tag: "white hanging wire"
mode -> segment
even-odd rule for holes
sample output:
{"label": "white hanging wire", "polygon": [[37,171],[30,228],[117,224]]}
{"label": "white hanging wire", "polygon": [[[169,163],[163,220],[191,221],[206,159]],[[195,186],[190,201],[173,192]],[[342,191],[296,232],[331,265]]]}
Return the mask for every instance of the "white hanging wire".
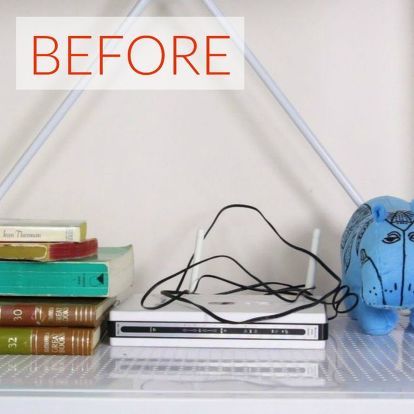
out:
{"label": "white hanging wire", "polygon": [[363,199],[352,184],[348,178],[341,170],[335,161],[318,139],[292,104],[273,79],[270,74],[244,41],[240,37],[222,13],[213,0],[202,0],[213,16],[218,18],[222,26],[231,37],[239,49],[243,51],[246,60],[258,76],[263,82],[272,95],[285,111],[304,137],[316,152],[339,183],[357,206],[363,204]]}
{"label": "white hanging wire", "polygon": [[[245,58],[273,96],[286,112],[292,121],[319,156],[352,200],[358,206],[363,204],[363,200],[348,178],[342,171],[285,95],[262,64],[246,44],[243,42],[224,16],[213,0],[202,0],[213,15],[218,18],[224,29],[229,33],[236,44],[244,53]],[[76,86],[75,89],[71,90],[35,138],[0,184],[0,201],[11,188],[27,166],[76,102],[83,92],[87,84],[91,80],[83,78]],[[151,0],[140,0],[135,5],[117,32],[125,30],[128,21],[128,17],[136,17],[140,15]]]}
{"label": "white hanging wire", "polygon": [[[45,143],[54,131],[77,101],[84,91],[91,78],[82,78],[76,85],[74,89],[69,92],[29,146],[24,152],[15,164],[10,171],[0,183],[0,202],[28,165]],[[140,16],[151,0],[141,0],[136,2],[134,6],[129,13],[116,32],[121,33],[126,31],[130,22],[129,18]],[[96,65],[96,60],[94,60],[91,66]]]}

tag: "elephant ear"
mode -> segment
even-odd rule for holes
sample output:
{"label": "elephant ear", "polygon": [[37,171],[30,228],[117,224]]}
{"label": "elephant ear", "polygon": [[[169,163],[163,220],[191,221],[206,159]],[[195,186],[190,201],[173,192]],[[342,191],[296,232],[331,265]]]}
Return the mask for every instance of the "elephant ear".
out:
{"label": "elephant ear", "polygon": [[383,204],[374,204],[376,205],[372,206],[372,214],[375,221],[375,222],[379,223],[385,221],[386,217],[387,219],[388,214]]}

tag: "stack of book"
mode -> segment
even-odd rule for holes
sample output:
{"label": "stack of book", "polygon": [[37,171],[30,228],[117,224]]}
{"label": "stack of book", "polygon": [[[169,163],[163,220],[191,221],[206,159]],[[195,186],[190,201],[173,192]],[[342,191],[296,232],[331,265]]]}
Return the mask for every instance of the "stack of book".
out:
{"label": "stack of book", "polygon": [[25,220],[0,220],[0,354],[35,354],[90,355],[98,344],[105,328],[105,320],[110,307],[118,300],[128,295],[133,284],[134,272],[133,253],[132,246],[118,247],[98,247],[97,238],[86,239],[87,227],[86,222],[61,222],[57,221],[37,222]]}

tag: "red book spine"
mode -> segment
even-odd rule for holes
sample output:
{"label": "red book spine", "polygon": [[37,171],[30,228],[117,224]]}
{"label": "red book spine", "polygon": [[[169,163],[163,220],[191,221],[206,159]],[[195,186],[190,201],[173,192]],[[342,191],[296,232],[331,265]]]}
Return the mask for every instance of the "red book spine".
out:
{"label": "red book spine", "polygon": [[16,304],[12,305],[0,305],[0,326],[33,326],[37,324],[36,320],[38,312],[37,310],[38,306],[31,304]]}
{"label": "red book spine", "polygon": [[94,238],[95,239],[89,239],[83,242],[77,243],[58,243],[50,245],[49,254],[49,260],[64,260],[76,258],[80,259],[89,257],[97,254],[98,245],[98,241]]}

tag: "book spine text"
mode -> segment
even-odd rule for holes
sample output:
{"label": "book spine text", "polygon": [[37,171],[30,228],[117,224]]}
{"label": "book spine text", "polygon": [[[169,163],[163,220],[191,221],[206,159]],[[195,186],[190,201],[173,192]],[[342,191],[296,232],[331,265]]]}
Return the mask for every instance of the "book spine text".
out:
{"label": "book spine text", "polygon": [[79,242],[84,241],[86,234],[86,227],[82,225],[78,227],[46,227],[4,226],[0,226],[0,242],[66,242],[64,241],[73,242]]}
{"label": "book spine text", "polygon": [[96,317],[96,313],[94,305],[38,304],[15,304],[11,305],[0,305],[0,326],[61,326],[93,327],[97,324]]}
{"label": "book spine text", "polygon": [[55,328],[0,328],[0,354],[12,354],[53,355],[90,355],[93,351],[93,337],[94,329]]}

